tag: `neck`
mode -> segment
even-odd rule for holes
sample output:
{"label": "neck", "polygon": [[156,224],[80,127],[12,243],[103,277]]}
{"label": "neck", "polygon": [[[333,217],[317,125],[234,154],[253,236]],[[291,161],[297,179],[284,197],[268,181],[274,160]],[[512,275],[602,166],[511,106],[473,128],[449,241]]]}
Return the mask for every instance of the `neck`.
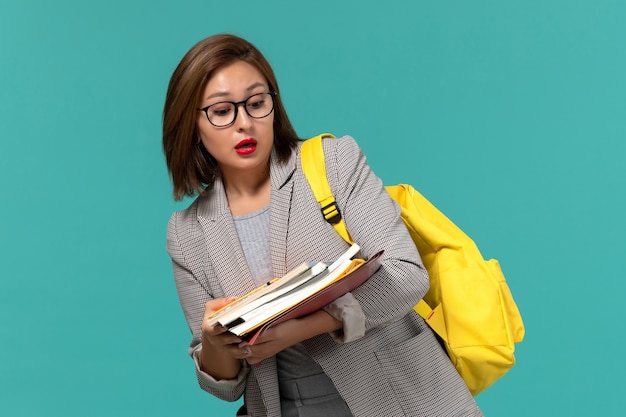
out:
{"label": "neck", "polygon": [[265,207],[269,203],[271,191],[271,183],[270,179],[269,164],[262,170],[258,170],[254,172],[239,172],[231,174],[222,173],[224,188],[232,215],[242,215],[250,213]]}

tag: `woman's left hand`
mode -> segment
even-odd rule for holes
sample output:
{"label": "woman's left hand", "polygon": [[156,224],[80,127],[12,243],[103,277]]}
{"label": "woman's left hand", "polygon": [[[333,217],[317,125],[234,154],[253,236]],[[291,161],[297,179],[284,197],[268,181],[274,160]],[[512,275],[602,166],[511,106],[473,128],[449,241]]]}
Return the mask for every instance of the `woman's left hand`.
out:
{"label": "woman's left hand", "polygon": [[259,336],[253,346],[244,341],[237,346],[247,353],[245,359],[250,364],[257,364],[285,349],[299,342],[297,338],[298,327],[297,320],[289,320],[278,325],[268,328],[260,337]]}
{"label": "woman's left hand", "polygon": [[297,319],[289,320],[267,329],[256,341],[254,345],[250,345],[246,342],[243,342],[237,346],[246,352],[245,360],[250,364],[257,364],[283,350],[300,342],[320,334],[337,330],[342,328],[343,323],[335,319],[323,310],[320,310],[310,315]]}

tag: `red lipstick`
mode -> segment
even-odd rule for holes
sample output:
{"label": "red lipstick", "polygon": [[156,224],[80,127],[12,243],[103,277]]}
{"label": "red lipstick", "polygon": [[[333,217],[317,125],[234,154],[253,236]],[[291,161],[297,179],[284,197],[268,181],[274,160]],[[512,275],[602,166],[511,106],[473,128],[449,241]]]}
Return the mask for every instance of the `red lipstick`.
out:
{"label": "red lipstick", "polygon": [[257,141],[253,138],[246,138],[238,143],[235,147],[235,151],[240,155],[248,155],[253,153],[256,149],[257,145]]}

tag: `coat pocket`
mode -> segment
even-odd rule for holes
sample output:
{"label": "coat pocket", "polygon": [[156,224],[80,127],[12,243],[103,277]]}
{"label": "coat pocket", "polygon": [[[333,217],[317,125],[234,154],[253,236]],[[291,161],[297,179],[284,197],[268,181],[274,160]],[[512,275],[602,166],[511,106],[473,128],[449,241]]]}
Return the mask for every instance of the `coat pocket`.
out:
{"label": "coat pocket", "polygon": [[481,415],[469,391],[448,357],[431,330],[427,329],[418,335],[413,337],[398,345],[381,350],[375,353],[383,373],[395,394],[406,415],[417,416],[448,415]]}

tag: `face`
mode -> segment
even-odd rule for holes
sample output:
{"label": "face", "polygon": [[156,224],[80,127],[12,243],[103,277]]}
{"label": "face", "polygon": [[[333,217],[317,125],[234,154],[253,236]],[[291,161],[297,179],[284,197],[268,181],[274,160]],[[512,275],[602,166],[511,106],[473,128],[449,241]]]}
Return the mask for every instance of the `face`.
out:
{"label": "face", "polygon": [[[273,144],[273,131],[274,111],[264,118],[253,118],[248,115],[243,104],[237,106],[237,114],[233,123],[224,127],[217,127],[210,123],[205,112],[198,112],[197,129],[199,137],[206,149],[215,158],[224,176],[248,174],[255,171],[263,171],[267,169]],[[235,102],[243,101],[256,94],[269,92],[268,83],[259,71],[248,63],[242,61],[238,61],[216,71],[205,87],[200,108],[226,101]],[[226,109],[220,105],[211,108],[208,113],[214,117],[222,117]],[[250,110],[257,105],[256,96],[249,103]]]}

